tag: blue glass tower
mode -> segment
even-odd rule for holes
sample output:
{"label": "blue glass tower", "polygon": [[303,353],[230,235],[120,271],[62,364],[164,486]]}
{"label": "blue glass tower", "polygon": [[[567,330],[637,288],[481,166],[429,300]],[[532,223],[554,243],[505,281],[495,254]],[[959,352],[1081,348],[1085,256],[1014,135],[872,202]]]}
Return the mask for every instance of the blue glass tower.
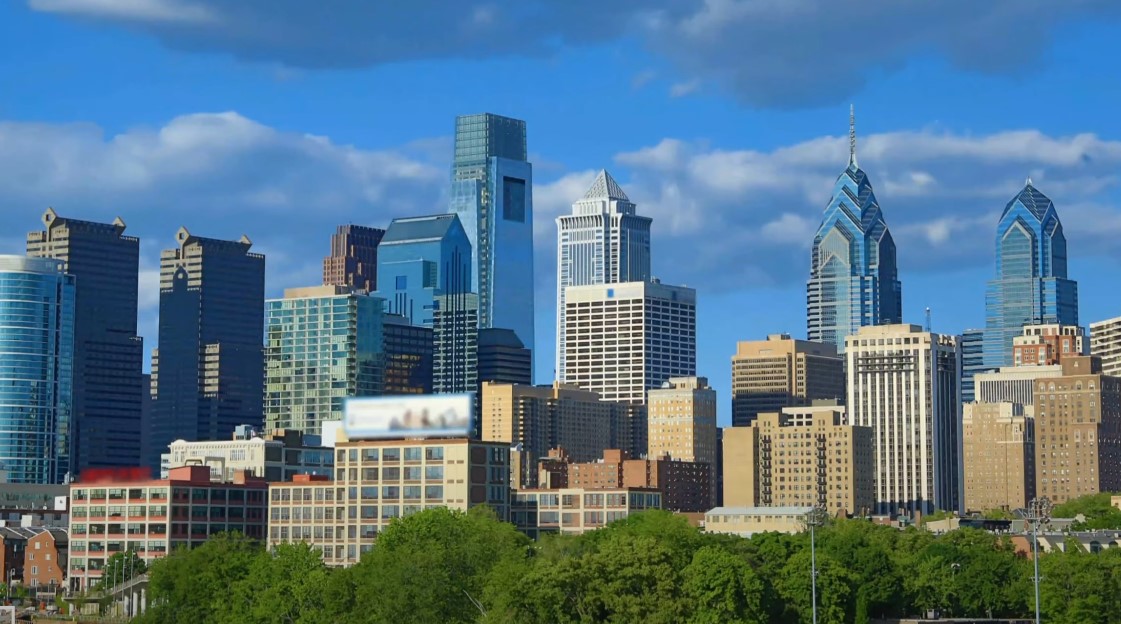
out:
{"label": "blue glass tower", "polygon": [[1022,334],[1023,325],[1045,324],[1078,325],[1078,306],[1077,283],[1067,278],[1067,246],[1061,223],[1052,201],[1033,186],[1030,178],[1023,189],[1005,206],[996,230],[996,277],[988,283],[986,294],[986,325],[984,337],[984,369],[993,369],[1012,364],[1013,339]]}
{"label": "blue glass tower", "polygon": [[461,296],[471,292],[471,268],[472,246],[468,235],[456,214],[441,214],[429,216],[394,219],[379,244],[377,262],[378,296],[386,300],[386,312],[403,316],[413,325],[433,328],[435,300],[438,295]]}
{"label": "blue glass tower", "polygon": [[527,161],[526,124],[520,120],[485,113],[457,117],[451,195],[450,212],[459,215],[471,245],[472,276],[470,290],[479,295],[479,323],[481,328],[504,328],[513,330],[526,347],[534,348],[533,215],[532,206],[532,165]]}
{"label": "blue glass tower", "polygon": [[901,284],[898,278],[896,259],[896,248],[867,176],[857,165],[854,119],[850,110],[850,158],[848,166],[839,177],[812,246],[811,276],[807,284],[807,331],[809,340],[832,344],[843,353],[845,337],[856,332],[861,326],[902,323]]}
{"label": "blue glass tower", "polygon": [[0,460],[10,483],[35,484],[62,483],[70,468],[70,425],[73,395],[73,368],[75,340],[75,278],[63,272],[63,262],[59,260],[13,256],[0,256]]}
{"label": "blue glass tower", "polygon": [[963,377],[961,386],[962,390],[962,403],[969,403],[975,401],[975,388],[974,377],[977,373],[986,370],[984,363],[984,330],[978,329],[967,329],[962,334],[962,373]]}

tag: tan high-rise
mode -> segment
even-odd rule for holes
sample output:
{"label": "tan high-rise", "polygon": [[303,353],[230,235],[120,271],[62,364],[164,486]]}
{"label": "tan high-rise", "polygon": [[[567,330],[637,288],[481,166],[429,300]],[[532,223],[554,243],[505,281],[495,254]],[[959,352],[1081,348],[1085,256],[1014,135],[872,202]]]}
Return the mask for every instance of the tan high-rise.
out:
{"label": "tan high-rise", "polygon": [[716,392],[709,386],[706,378],[700,377],[672,378],[660,389],[649,391],[647,404],[648,416],[648,458],[659,458],[667,455],[676,460],[704,463],[710,467],[709,483],[710,487],[709,508],[715,505],[717,481],[717,419]]}
{"label": "tan high-rise", "polygon": [[844,408],[832,406],[785,408],[783,412],[762,414],[749,426],[726,428],[724,432],[724,505],[728,507],[755,507],[822,506],[831,514],[844,513],[866,514],[871,512],[874,502],[873,476],[874,466],[873,436],[871,427],[847,425]]}
{"label": "tan high-rise", "polygon": [[785,407],[810,405],[814,399],[830,399],[845,400],[845,381],[843,369],[843,359],[832,345],[793,339],[787,334],[775,334],[762,341],[743,341],[737,343],[737,353],[732,358],[733,426],[747,426],[759,413],[775,413]]}
{"label": "tan high-rise", "polygon": [[1102,374],[1101,359],[1095,356],[1079,356],[1062,360],[1062,377],[1036,380],[1035,389],[1035,411],[1037,495],[1049,498],[1052,502],[1061,503],[1082,495],[1121,490],[1121,379]]}
{"label": "tan high-rise", "polygon": [[1091,354],[1100,357],[1102,361],[1102,370],[1103,374],[1121,378],[1121,316],[1110,319],[1090,324],[1091,340]]}
{"label": "tan high-rise", "polygon": [[1024,508],[1035,495],[1034,452],[1034,421],[1032,407],[1010,402],[995,403],[966,403],[963,408],[963,415],[965,506],[967,511],[1008,510]]}
{"label": "tan high-rise", "polygon": [[601,457],[604,450],[618,448],[637,456],[646,451],[646,406],[619,402],[603,401],[598,393],[558,383],[551,386],[537,386],[488,382],[481,384],[481,438],[487,441],[498,441],[520,446],[531,455],[524,461],[531,463],[548,456],[549,449],[562,447],[574,461],[593,461]]}

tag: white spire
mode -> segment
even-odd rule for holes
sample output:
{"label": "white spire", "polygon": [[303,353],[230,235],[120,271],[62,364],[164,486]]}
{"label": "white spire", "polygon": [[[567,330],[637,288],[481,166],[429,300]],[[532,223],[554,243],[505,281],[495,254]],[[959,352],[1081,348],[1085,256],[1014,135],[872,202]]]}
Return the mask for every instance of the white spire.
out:
{"label": "white spire", "polygon": [[1030,176],[1028,178],[1027,176],[1026,183],[1025,181],[1026,186],[1032,186],[1032,180]]}
{"label": "white spire", "polygon": [[854,105],[850,104],[850,130],[849,135],[850,157],[850,166],[858,168],[856,153],[856,143],[855,122]]}

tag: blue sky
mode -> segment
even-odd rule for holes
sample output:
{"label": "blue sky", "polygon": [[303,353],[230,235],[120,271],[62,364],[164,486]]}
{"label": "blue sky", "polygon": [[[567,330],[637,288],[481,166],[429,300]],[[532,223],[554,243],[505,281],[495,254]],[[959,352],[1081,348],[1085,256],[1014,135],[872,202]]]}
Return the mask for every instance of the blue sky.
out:
{"label": "blue sky", "polygon": [[856,104],[860,164],[868,172],[899,248],[905,319],[920,324],[929,305],[935,330],[953,334],[983,324],[985,282],[993,273],[993,234],[999,211],[1029,177],[1055,201],[1071,245],[1071,277],[1080,281],[1081,323],[1121,315],[1117,276],[1121,261],[1121,5],[1115,1],[945,0],[927,8],[886,0],[566,0],[460,0],[453,12],[440,0],[394,3],[336,0],[330,4],[285,0],[13,0],[0,6],[0,252],[18,253],[48,204],[67,216],[104,220],[120,214],[142,242],[141,333],[155,346],[158,256],[180,224],[205,237],[249,236],[268,257],[268,293],[316,282],[334,225],[350,222],[384,226],[392,217],[444,211],[454,115],[486,110],[527,120],[535,176],[538,284],[537,381],[551,379],[555,304],[555,218],[581,196],[599,168],[607,167],[654,223],[654,273],[665,281],[699,289],[699,370],[721,393],[722,421],[728,418],[729,359],[737,342],[780,331],[805,336],[804,286],[813,231],[837,175],[846,164],[848,104]]}

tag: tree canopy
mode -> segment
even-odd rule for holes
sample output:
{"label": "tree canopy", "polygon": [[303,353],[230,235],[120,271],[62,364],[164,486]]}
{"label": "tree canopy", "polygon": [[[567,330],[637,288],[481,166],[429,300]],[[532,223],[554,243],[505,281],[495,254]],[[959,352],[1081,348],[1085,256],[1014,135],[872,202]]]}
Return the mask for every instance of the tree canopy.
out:
{"label": "tree canopy", "polygon": [[[149,624],[179,623],[324,624],[339,622],[404,624],[426,622],[527,624],[628,623],[753,624],[812,621],[809,535],[760,534],[749,538],[707,534],[667,511],[647,511],[581,536],[552,535],[533,542],[483,508],[464,513],[439,507],[393,521],[358,565],[348,569],[325,568],[316,550],[302,543],[269,549],[238,534],[216,536],[194,551],[180,550],[151,566],[149,594],[153,607],[138,621]],[[901,531],[861,520],[835,520],[816,531],[817,605],[819,622],[865,623],[878,618],[917,616],[933,610],[952,617],[1029,617],[1034,606],[1031,561],[1006,537],[966,528],[937,536],[913,527]],[[1090,553],[1073,548],[1042,555],[1044,618],[1050,622],[1121,622],[1121,549]]]}

